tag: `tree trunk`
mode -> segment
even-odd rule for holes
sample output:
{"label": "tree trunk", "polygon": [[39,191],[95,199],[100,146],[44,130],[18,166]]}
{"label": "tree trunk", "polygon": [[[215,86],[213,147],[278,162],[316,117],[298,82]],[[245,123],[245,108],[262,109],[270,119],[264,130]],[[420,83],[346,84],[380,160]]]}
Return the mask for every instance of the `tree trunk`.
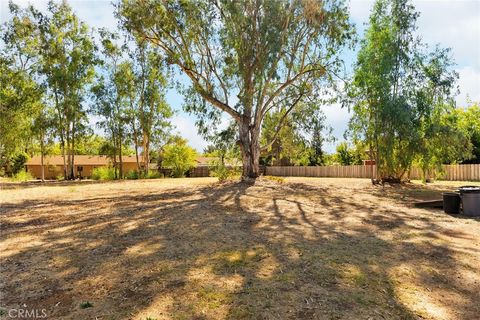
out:
{"label": "tree trunk", "polygon": [[67,178],[67,166],[66,161],[65,146],[65,142],[62,137],[61,142],[61,146],[63,161],[63,177],[65,181]]}
{"label": "tree trunk", "polygon": [[75,159],[74,160],[75,154],[75,122],[74,120],[72,127],[72,132],[71,151],[71,169],[70,176],[71,180],[75,180],[75,171],[74,167]]}
{"label": "tree trunk", "polygon": [[41,155],[41,181],[44,182],[45,182],[45,178],[44,163],[44,152],[45,154],[44,147],[44,136],[42,132],[40,141]]}
{"label": "tree trunk", "polygon": [[249,118],[245,117],[242,122],[239,126],[239,142],[242,155],[243,170],[242,171],[242,180],[246,180],[255,179],[260,175],[259,158],[260,154],[259,135],[260,131],[259,129],[249,125]]}
{"label": "tree trunk", "polygon": [[134,144],[136,160],[137,168],[137,172],[140,173],[141,169],[139,160],[138,147],[138,133],[135,125],[135,121],[133,119],[132,124],[132,125],[134,140]]}
{"label": "tree trunk", "polygon": [[119,137],[119,160],[120,164],[119,171],[119,178],[122,179],[123,179],[123,164],[122,153],[123,135],[121,131],[120,130]]}
{"label": "tree trunk", "polygon": [[145,132],[143,135],[143,158],[145,174],[147,175],[149,171],[149,147],[150,143],[149,142],[149,138],[147,134]]}

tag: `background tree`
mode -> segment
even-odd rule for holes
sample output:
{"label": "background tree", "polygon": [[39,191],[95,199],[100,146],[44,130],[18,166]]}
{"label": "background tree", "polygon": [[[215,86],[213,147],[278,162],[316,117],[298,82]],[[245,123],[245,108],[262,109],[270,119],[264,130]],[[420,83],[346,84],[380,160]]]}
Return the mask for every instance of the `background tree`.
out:
{"label": "background tree", "polygon": [[42,115],[45,105],[42,101],[44,89],[39,85],[37,73],[39,65],[38,48],[39,48],[38,29],[36,25],[36,18],[38,14],[32,7],[23,10],[13,3],[8,3],[12,18],[0,27],[1,37],[4,45],[0,55],[0,167],[8,174],[12,174],[12,161],[17,164],[14,168],[18,168],[19,159],[27,160],[23,155],[27,152],[32,153],[32,144],[33,126],[37,117]]}
{"label": "background tree", "polygon": [[54,126],[54,114],[53,110],[45,107],[43,107],[39,114],[35,117],[32,128],[32,133],[38,142],[41,161],[41,179],[43,183],[45,180],[45,176],[44,159],[46,155],[50,153],[53,145],[54,133],[53,134]]}
{"label": "background tree", "polygon": [[101,63],[103,70],[103,74],[99,74],[95,84],[92,88],[94,103],[91,110],[102,119],[97,123],[111,139],[111,148],[105,149],[111,157],[113,163],[115,179],[119,178],[123,179],[123,148],[126,138],[126,127],[128,119],[127,111],[131,104],[132,78],[131,64],[127,61],[123,61],[124,55],[124,51],[128,47],[119,45],[119,35],[104,29],[100,30],[101,44]]}
{"label": "background tree", "polygon": [[237,162],[235,160],[240,159],[240,153],[237,143],[236,145],[237,137],[237,130],[235,122],[231,122],[229,126],[225,129],[214,133],[207,136],[207,140],[211,142],[204,151],[204,155],[208,157],[213,157],[218,158],[220,166],[225,167],[226,163],[226,160],[230,160],[230,162]]}
{"label": "background tree", "polygon": [[267,141],[275,141],[269,148],[261,154],[264,158],[265,164],[282,165],[319,165],[324,164],[324,155],[323,146],[325,142],[333,139],[331,135],[332,129],[325,124],[325,116],[316,104],[311,104],[307,106],[301,105],[293,109],[283,122],[282,129],[276,130],[280,119],[285,113],[286,106],[280,105],[270,111],[265,117],[262,128],[262,143],[267,144]]}
{"label": "background tree", "polygon": [[458,124],[461,130],[463,130],[467,135],[470,141],[471,149],[471,157],[469,158],[463,159],[462,163],[480,163],[480,104],[477,102],[471,102],[469,106],[464,108],[458,108],[454,110],[458,115]]}
{"label": "background tree", "polygon": [[172,168],[172,173],[174,177],[181,177],[185,176],[186,172],[192,168],[196,166],[196,158],[197,154],[195,150],[188,145],[185,139],[177,138],[173,143],[169,144],[164,147],[163,158],[163,165],[168,168]]}
{"label": "background tree", "polygon": [[[168,140],[169,132],[172,128],[169,118],[173,117],[173,111],[166,101],[166,92],[168,87],[168,83],[167,79],[169,75],[165,61],[158,51],[152,48],[148,42],[142,43],[137,43],[132,59],[134,64],[133,85],[136,85],[136,90],[138,98],[136,104],[132,104],[132,130],[136,146],[139,144],[138,135],[141,135],[142,157],[145,165],[144,170],[147,174],[149,170],[149,164],[151,161],[152,145],[159,149],[162,147],[164,142]],[[134,125],[138,122],[138,126]]]}
{"label": "background tree", "polygon": [[278,130],[282,127],[283,120],[298,103],[315,97],[322,85],[322,80],[329,79],[340,65],[339,52],[354,32],[348,21],[348,11],[343,1],[328,0],[320,1],[212,1],[208,0],[191,2],[179,1],[141,1],[123,0],[117,7],[117,13],[126,29],[133,33],[136,38],[150,42],[162,50],[170,63],[176,65],[182,73],[190,79],[192,86],[184,90],[186,97],[186,110],[199,114],[199,127],[211,126],[220,119],[219,112],[224,111],[237,123],[239,143],[242,154],[243,178],[256,178],[259,174],[259,158],[261,150],[265,150],[270,145],[260,146],[260,133],[263,120],[271,107],[282,101],[289,106],[279,121]]}
{"label": "background tree", "polygon": [[364,140],[375,157],[377,168],[377,180],[400,181],[410,167],[415,158],[422,149],[422,141],[429,138],[424,133],[425,124],[429,121],[436,104],[452,104],[452,90],[456,76],[455,72],[450,71],[451,64],[445,50],[437,48],[430,54],[424,54],[425,48],[418,39],[414,38],[416,20],[418,16],[409,0],[377,0],[369,20],[369,25],[360,49],[355,67],[353,80],[349,88],[349,94],[353,101],[353,116],[350,122],[350,127],[355,141]]}
{"label": "background tree", "polygon": [[46,15],[38,13],[36,15],[40,33],[40,44],[41,72],[44,77],[47,91],[54,103],[56,114],[56,124],[64,161],[64,177],[74,179],[74,156],[75,144],[86,130],[86,111],[83,105],[87,87],[92,81],[96,62],[95,55],[95,49],[89,29],[86,24],[79,20],[67,2],[56,3],[51,0],[48,4],[48,11]]}

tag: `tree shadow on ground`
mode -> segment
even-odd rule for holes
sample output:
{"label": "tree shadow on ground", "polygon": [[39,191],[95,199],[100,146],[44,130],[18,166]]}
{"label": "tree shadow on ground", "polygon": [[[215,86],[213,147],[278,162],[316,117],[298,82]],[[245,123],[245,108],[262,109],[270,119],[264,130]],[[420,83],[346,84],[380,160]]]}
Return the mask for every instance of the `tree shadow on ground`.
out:
{"label": "tree shadow on ground", "polygon": [[[255,184],[231,183],[160,191],[146,195],[126,194],[93,197],[77,200],[45,200],[2,204],[1,240],[4,247],[1,269],[2,307],[11,308],[23,305],[46,309],[51,319],[218,319],[413,319],[417,318],[474,319],[479,313],[478,301],[479,283],[474,281],[479,271],[474,267],[480,257],[477,235],[448,227],[452,217],[444,215],[437,216],[426,210],[417,210],[380,203],[382,199],[368,191],[356,190],[360,197],[353,197],[351,193],[303,184]],[[81,309],[82,301],[92,301],[93,308]],[[458,256],[462,254],[472,257],[470,263]],[[472,241],[472,246],[463,246],[461,240]]]}

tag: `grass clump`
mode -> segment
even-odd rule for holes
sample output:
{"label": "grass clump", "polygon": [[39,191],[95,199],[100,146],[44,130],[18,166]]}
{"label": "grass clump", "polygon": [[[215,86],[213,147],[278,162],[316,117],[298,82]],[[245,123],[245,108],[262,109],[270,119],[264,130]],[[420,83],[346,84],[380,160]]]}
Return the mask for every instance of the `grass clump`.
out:
{"label": "grass clump", "polygon": [[228,293],[221,290],[212,286],[207,286],[209,287],[204,287],[199,290],[197,294],[197,298],[199,299],[198,303],[198,307],[202,309],[215,309],[220,308],[223,304],[227,304],[231,302],[231,299]]}
{"label": "grass clump", "polygon": [[281,184],[285,183],[285,179],[284,177],[274,176],[264,176],[265,179],[270,180],[277,183]]}
{"label": "grass clump", "polygon": [[32,180],[34,179],[32,175],[28,172],[25,171],[21,171],[12,176],[12,181],[21,182]]}
{"label": "grass clump", "polygon": [[81,309],[85,309],[93,307],[93,304],[91,302],[87,301],[80,303],[80,307]]}
{"label": "grass clump", "polygon": [[92,172],[92,179],[95,180],[114,180],[115,178],[115,173],[114,168],[110,167],[97,167],[99,168],[94,168]]}

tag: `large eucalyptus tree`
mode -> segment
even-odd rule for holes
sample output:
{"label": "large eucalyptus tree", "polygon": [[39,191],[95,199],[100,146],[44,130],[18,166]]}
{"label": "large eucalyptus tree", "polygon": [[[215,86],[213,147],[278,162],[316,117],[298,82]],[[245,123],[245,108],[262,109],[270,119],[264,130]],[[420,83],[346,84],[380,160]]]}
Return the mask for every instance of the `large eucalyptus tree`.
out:
{"label": "large eucalyptus tree", "polygon": [[185,109],[199,115],[198,123],[201,127],[214,126],[222,111],[232,117],[238,127],[238,140],[243,160],[243,179],[256,178],[259,174],[259,157],[261,150],[269,147],[274,141],[268,141],[267,145],[260,146],[260,137],[263,119],[275,105],[282,103],[288,106],[278,121],[276,130],[280,130],[287,115],[299,104],[309,99],[314,100],[318,97],[325,80],[330,80],[342,64],[339,55],[341,48],[347,44],[353,35],[353,29],[348,19],[348,9],[343,0],[290,0],[245,0],[241,1],[225,0],[207,0],[189,1],[155,0],[150,1],[122,0],[117,6],[117,13],[124,27],[136,37],[148,41],[161,49],[171,64],[176,65],[183,75],[189,79],[191,86],[185,89],[186,100]]}

